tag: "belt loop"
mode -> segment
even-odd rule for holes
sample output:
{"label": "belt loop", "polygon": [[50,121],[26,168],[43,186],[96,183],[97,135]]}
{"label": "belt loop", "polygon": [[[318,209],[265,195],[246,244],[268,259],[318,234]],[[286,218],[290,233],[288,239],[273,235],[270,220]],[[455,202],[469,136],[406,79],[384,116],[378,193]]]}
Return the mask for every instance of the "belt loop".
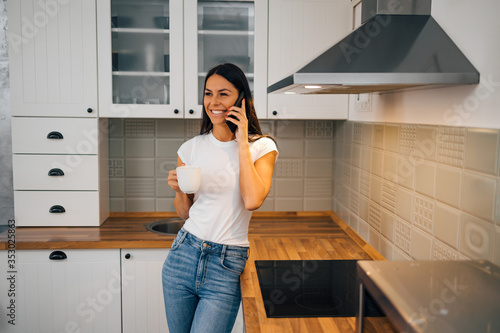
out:
{"label": "belt loop", "polygon": [[183,234],[179,240],[179,243],[182,243],[188,234],[188,232],[184,229],[182,227],[181,231],[183,231]]}
{"label": "belt loop", "polygon": [[221,255],[221,259],[224,260],[225,258],[227,247],[227,245],[223,245],[222,248]]}

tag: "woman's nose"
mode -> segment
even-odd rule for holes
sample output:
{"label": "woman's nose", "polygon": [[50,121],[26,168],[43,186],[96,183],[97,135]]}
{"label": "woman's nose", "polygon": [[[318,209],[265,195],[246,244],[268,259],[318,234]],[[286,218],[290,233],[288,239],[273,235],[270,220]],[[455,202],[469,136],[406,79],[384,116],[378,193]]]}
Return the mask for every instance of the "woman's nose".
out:
{"label": "woman's nose", "polygon": [[210,104],[214,105],[218,105],[220,104],[220,100],[217,96],[213,96],[211,99]]}

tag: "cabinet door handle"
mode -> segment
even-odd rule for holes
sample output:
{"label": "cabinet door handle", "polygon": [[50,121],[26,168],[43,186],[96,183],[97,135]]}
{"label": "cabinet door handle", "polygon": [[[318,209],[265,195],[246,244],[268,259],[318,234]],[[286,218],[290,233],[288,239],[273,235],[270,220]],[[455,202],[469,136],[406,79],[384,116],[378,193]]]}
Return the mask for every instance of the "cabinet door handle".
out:
{"label": "cabinet door handle", "polygon": [[66,254],[62,251],[54,251],[49,255],[49,259],[52,260],[62,260],[67,259],[67,258]]}
{"label": "cabinet door handle", "polygon": [[62,170],[58,168],[54,168],[50,170],[49,169],[48,176],[64,176],[64,174],[63,170]]}
{"label": "cabinet door handle", "polygon": [[88,113],[92,113],[93,111],[93,109],[92,108],[88,108],[87,111]]}
{"label": "cabinet door handle", "polygon": [[124,259],[130,259],[131,257],[132,256],[128,253],[127,254],[126,253],[124,257],[126,258]]}
{"label": "cabinet door handle", "polygon": [[49,209],[49,213],[64,213],[66,212],[64,207],[60,205],[54,205]]}
{"label": "cabinet door handle", "polygon": [[190,109],[189,112],[189,114],[194,114],[194,110],[192,109]]}
{"label": "cabinet door handle", "polygon": [[278,113],[275,109],[272,113],[273,115],[277,115]]}
{"label": "cabinet door handle", "polygon": [[63,135],[61,133],[56,131],[53,131],[49,133],[48,132],[47,139],[63,139]]}
{"label": "cabinet door handle", "polygon": [[178,114],[179,112],[178,108],[177,110],[176,108],[174,111],[174,114]]}

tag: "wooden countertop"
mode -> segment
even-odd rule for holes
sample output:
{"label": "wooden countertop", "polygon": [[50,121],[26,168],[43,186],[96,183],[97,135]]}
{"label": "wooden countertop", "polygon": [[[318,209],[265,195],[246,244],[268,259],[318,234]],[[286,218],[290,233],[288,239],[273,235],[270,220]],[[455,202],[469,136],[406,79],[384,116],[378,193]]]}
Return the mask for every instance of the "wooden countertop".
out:
{"label": "wooden countertop", "polygon": [[[315,216],[303,216],[292,219],[288,216],[276,216],[272,218],[255,216],[252,220],[249,231],[250,249],[250,257],[241,278],[243,305],[246,333],[284,332],[288,333],[347,332],[355,332],[356,321],[354,317],[291,318],[267,318],[261,293],[254,261],[259,260],[316,260],[339,259],[363,259],[384,260],[384,258],[368,244],[334,213],[330,212],[326,214],[319,214]],[[368,318],[365,322],[366,332],[392,332],[391,326],[385,318]]]}
{"label": "wooden countertop", "polygon": [[[265,312],[254,261],[259,260],[314,260],[337,259],[364,259],[385,260],[382,256],[353,231],[348,225],[332,212],[278,212],[274,213],[254,212],[249,228],[250,257],[241,278],[246,333],[285,332],[315,333],[320,332],[355,332],[355,317],[339,318],[267,318]],[[115,214],[99,227],[19,227],[15,229],[16,249],[67,249],[112,248],[169,248],[175,236],[157,234],[146,229],[148,223],[176,215],[160,213],[155,214],[127,213],[125,215]],[[366,323],[366,328],[374,332],[390,332],[387,321],[376,319],[380,322]],[[7,249],[7,230],[0,234],[0,249]]]}
{"label": "wooden countertop", "polygon": [[[128,213],[126,214],[115,214],[109,218],[99,227],[19,227],[15,228],[16,249],[85,249],[108,248],[170,248],[170,247],[175,236],[160,234],[146,230],[147,224],[162,219],[176,216],[173,214],[164,213],[160,214],[153,214]],[[0,249],[7,249],[7,231],[0,234]]]}

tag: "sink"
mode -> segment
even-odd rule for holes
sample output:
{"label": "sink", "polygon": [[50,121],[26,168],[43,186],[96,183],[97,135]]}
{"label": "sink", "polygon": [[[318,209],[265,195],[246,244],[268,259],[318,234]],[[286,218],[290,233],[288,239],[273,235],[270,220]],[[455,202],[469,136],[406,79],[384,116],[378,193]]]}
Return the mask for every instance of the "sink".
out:
{"label": "sink", "polygon": [[176,235],[181,228],[184,224],[184,220],[180,218],[170,218],[156,221],[150,223],[146,226],[147,230],[157,233],[167,235]]}

